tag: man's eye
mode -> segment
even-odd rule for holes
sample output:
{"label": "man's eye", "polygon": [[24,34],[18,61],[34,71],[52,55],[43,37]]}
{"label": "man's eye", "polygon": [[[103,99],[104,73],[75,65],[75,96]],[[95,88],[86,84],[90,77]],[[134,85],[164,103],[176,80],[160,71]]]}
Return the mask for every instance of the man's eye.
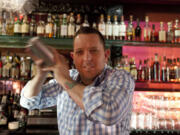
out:
{"label": "man's eye", "polygon": [[98,51],[95,49],[89,51],[92,53],[96,53]]}
{"label": "man's eye", "polygon": [[79,55],[83,53],[83,51],[76,51],[76,55],[77,54]]}

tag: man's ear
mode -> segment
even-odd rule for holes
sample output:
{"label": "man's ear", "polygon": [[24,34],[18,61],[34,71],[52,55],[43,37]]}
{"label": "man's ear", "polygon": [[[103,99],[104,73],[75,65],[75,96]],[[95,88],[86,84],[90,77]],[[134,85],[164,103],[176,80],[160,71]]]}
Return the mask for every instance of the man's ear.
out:
{"label": "man's ear", "polygon": [[105,51],[105,55],[106,63],[107,63],[111,53],[110,49],[106,49]]}
{"label": "man's ear", "polygon": [[110,52],[111,54],[110,49],[106,49],[105,52],[105,57],[108,59],[110,56]]}
{"label": "man's ear", "polygon": [[74,54],[73,52],[72,52],[70,52],[70,55],[73,60]]}

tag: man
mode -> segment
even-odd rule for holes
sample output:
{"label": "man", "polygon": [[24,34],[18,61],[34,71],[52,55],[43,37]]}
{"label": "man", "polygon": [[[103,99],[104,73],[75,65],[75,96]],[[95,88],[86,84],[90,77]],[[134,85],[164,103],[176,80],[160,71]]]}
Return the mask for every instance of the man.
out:
{"label": "man", "polygon": [[[42,60],[34,60],[38,68],[38,72],[34,78],[26,84],[21,93],[21,105],[29,109],[33,109],[37,108],[40,109],[52,106],[57,105],[58,128],[60,135],[129,135],[129,129],[132,106],[132,100],[134,88],[134,81],[130,75],[130,74],[123,70],[119,70],[113,69],[106,65],[110,53],[109,49],[105,49],[105,43],[102,35],[95,29],[88,27],[82,27],[75,35],[73,43],[73,51],[71,55],[73,59],[76,70],[69,70],[67,60],[54,49],[53,51],[55,64],[51,67],[41,68]],[[55,79],[46,84],[43,84],[48,71],[53,71]]]}

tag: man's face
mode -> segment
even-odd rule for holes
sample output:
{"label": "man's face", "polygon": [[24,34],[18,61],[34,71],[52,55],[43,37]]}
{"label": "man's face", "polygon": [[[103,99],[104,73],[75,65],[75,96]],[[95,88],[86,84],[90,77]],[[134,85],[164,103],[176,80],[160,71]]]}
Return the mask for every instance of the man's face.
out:
{"label": "man's face", "polygon": [[72,54],[70,55],[72,56],[77,70],[79,71],[82,81],[84,81],[88,83],[92,82],[95,77],[101,73],[101,72],[104,68],[106,62],[107,62],[109,55],[109,50],[104,51],[103,45],[100,41],[99,37],[95,34],[80,34],[75,38],[74,43],[74,50]]}

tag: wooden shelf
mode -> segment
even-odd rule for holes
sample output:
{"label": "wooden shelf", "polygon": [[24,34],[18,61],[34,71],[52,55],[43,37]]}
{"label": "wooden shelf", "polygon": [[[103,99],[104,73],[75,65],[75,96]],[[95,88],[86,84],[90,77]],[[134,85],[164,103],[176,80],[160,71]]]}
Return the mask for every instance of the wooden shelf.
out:
{"label": "wooden shelf", "polygon": [[[109,48],[112,46],[120,47],[125,46],[139,46],[144,47],[142,46],[149,47],[176,47],[180,48],[180,44],[163,43],[143,42],[129,41],[111,40],[106,40],[105,43],[106,43],[106,47]],[[29,37],[12,36],[0,36],[0,48],[6,48],[10,49],[11,48],[22,49],[26,46],[29,39],[33,37]],[[59,39],[53,38],[41,38],[42,41],[46,44],[56,48],[56,49],[71,50],[72,50],[73,46],[73,39],[71,38],[57,38]]]}
{"label": "wooden shelf", "polygon": [[136,86],[135,90],[138,91],[160,91],[173,92],[171,91],[179,92],[180,90],[180,84],[179,82],[175,83],[177,82],[136,82]]}

